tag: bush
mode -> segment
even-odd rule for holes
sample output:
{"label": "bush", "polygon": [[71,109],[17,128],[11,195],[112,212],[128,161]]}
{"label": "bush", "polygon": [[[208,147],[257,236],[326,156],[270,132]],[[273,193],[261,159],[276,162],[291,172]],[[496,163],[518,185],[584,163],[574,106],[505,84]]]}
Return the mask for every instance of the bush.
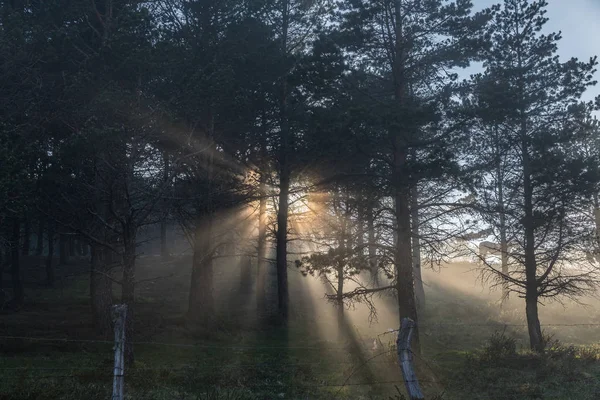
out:
{"label": "bush", "polygon": [[480,360],[482,361],[494,363],[504,361],[508,359],[515,358],[517,355],[517,349],[516,340],[508,336],[503,332],[495,332],[490,338],[486,346],[484,347],[480,356]]}

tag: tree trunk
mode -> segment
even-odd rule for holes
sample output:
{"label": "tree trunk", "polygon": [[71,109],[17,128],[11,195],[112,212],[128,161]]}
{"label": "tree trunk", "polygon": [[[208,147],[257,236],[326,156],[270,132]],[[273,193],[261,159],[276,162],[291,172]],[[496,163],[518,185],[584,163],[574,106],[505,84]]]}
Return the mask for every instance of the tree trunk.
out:
{"label": "tree trunk", "polygon": [[598,195],[594,193],[594,205],[593,212],[595,227],[595,236],[596,244],[595,242],[596,247],[593,253],[594,258],[596,262],[600,262],[600,205]]}
{"label": "tree trunk", "polygon": [[420,225],[418,203],[418,189],[416,183],[411,190],[411,211],[412,233],[412,255],[415,284],[415,294],[417,307],[419,310],[423,310],[426,303],[424,285],[422,278],[421,251],[419,232]]}
{"label": "tree trunk", "polygon": [[[162,259],[168,259],[170,255],[167,243],[167,230],[168,208],[168,203],[166,199],[163,199],[162,206],[162,217],[160,223],[160,232],[161,254]],[[163,183],[167,184],[169,177],[169,156],[168,152],[164,149],[163,154],[164,169],[163,172]]]}
{"label": "tree trunk", "polygon": [[539,318],[538,309],[537,288],[528,288],[526,290],[526,316],[531,350],[540,353],[544,351],[544,343]]}
{"label": "tree trunk", "polygon": [[260,178],[259,195],[260,193],[259,206],[258,237],[257,262],[257,287],[256,291],[257,301],[257,317],[261,320],[266,310],[265,306],[266,296],[265,288],[266,284],[266,250],[267,222],[267,215],[266,210],[267,204],[266,181],[266,173],[262,170]]}
{"label": "tree trunk", "polygon": [[[252,257],[248,256],[240,256],[240,269],[241,267],[240,273],[239,290],[240,294],[247,294],[251,293],[252,289]],[[242,299],[247,299],[247,297],[241,296]]]}
{"label": "tree trunk", "polygon": [[135,306],[135,282],[136,236],[135,227],[128,227],[128,231],[124,233],[123,264],[122,299],[122,303],[127,305],[127,316],[125,326],[125,333],[126,337],[125,348],[125,361],[126,365],[131,366],[134,361],[133,343],[134,337],[134,324],[135,316],[134,312]]}
{"label": "tree trunk", "polygon": [[[402,132],[396,127],[392,133],[393,161],[392,182],[394,191],[396,226],[396,239],[394,259],[396,274],[396,286],[399,314],[399,322],[406,317],[411,318],[415,323],[417,327],[414,332],[414,348],[416,352],[420,352],[418,322],[414,291],[414,280],[412,260],[411,231],[410,198],[409,188],[411,183],[407,181],[406,165],[408,146],[405,138],[409,132]],[[394,92],[395,99],[400,109],[404,106],[407,93],[405,70],[406,59],[403,35],[401,0],[395,0],[394,9],[396,24],[395,57],[393,64]]]}
{"label": "tree trunk", "polygon": [[45,270],[46,268],[46,283],[49,287],[53,287],[55,282],[55,274],[53,262],[54,252],[54,236],[55,236],[53,223],[49,221],[48,224],[48,253],[46,257]]}
{"label": "tree trunk", "polygon": [[75,239],[73,235],[69,235],[68,238],[68,253],[71,258],[75,256]]}
{"label": "tree trunk", "polygon": [[[5,254],[4,249],[2,245],[0,245],[0,311],[3,309],[7,301],[6,293],[4,289],[4,270],[5,268],[7,255]],[[0,223],[2,222],[0,219]],[[1,224],[0,228],[2,228]]]}
{"label": "tree trunk", "polygon": [[375,243],[376,237],[375,239],[374,212],[373,207],[374,206],[370,205],[368,219],[368,240],[369,242],[368,249],[369,267],[371,278],[375,287],[379,287],[378,270],[376,250]]}
{"label": "tree trunk", "polygon": [[29,218],[25,218],[24,223],[23,241],[22,250],[22,255],[27,256],[28,256],[30,251],[31,235],[31,221]]}
{"label": "tree trunk", "polygon": [[78,257],[83,257],[83,245],[82,238],[83,237],[79,236],[76,241],[76,253]]}
{"label": "tree trunk", "polygon": [[[280,180],[280,190],[278,202],[277,228],[276,241],[276,261],[278,296],[278,310],[279,322],[284,325],[287,325],[289,313],[289,301],[287,267],[287,239],[289,196],[289,192],[291,173],[288,157],[289,157],[290,145],[290,130],[288,116],[288,98],[287,76],[282,77],[280,112],[280,150],[279,154]],[[282,44],[281,48],[283,61],[287,61],[287,48],[289,17],[289,7],[288,0],[282,0]]]}
{"label": "tree trunk", "polygon": [[508,276],[508,246],[507,239],[506,218],[504,202],[504,183],[502,170],[500,138],[497,125],[494,132],[496,159],[496,177],[498,197],[499,226],[500,234],[501,267],[501,271],[503,275],[502,294],[501,302],[503,303],[508,300],[509,294],[509,288],[507,279],[504,277]]}
{"label": "tree trunk", "polygon": [[533,351],[540,352],[544,351],[544,345],[538,313],[538,293],[537,270],[535,255],[535,237],[533,213],[533,188],[531,180],[531,170],[527,142],[524,136],[526,131],[524,126],[522,126],[522,136],[523,134],[522,147],[523,183],[524,209],[526,215],[523,221],[525,237],[525,261],[526,283],[526,313],[530,342],[530,346]]}
{"label": "tree trunk", "polygon": [[364,249],[365,245],[364,240],[365,229],[364,228],[365,223],[364,200],[361,193],[359,193],[360,198],[358,204],[357,208],[356,231],[356,243],[357,253],[362,260],[365,252]]}
{"label": "tree trunk", "polygon": [[67,239],[65,234],[61,233],[59,233],[59,265],[66,265],[68,261],[67,246]]}
{"label": "tree trunk", "polygon": [[338,333],[338,340],[346,340],[345,336],[344,303],[343,299],[344,289],[344,273],[346,250],[346,236],[347,222],[349,219],[348,197],[345,198],[346,212],[342,213],[342,205],[340,201],[340,189],[336,186],[334,190],[333,201],[333,211],[336,218],[336,224],[339,228],[337,235],[337,254],[334,258],[335,268],[336,272],[337,286],[335,290],[336,300],[335,304],[336,310]]}
{"label": "tree trunk", "polygon": [[[397,237],[395,249],[394,259],[396,274],[396,287],[398,302],[399,315],[400,319],[407,317],[416,322],[418,322],[414,291],[414,280],[412,260],[409,197],[404,185],[399,182],[400,178],[396,177],[395,200],[396,203],[395,208],[397,224]],[[416,352],[419,348],[419,341],[418,330],[415,330],[414,335],[415,344],[414,346]],[[402,158],[402,152],[397,152],[396,156],[400,161]],[[397,162],[396,167],[403,164],[403,161]]]}
{"label": "tree trunk", "polygon": [[22,282],[20,274],[19,244],[20,234],[20,222],[18,217],[14,217],[12,223],[11,248],[11,273],[13,292],[13,298],[12,303],[16,306],[23,304],[24,298],[24,294]]}
{"label": "tree trunk", "polygon": [[[506,217],[502,206],[500,213],[500,236],[501,258],[501,271],[504,276],[508,276],[509,272],[508,267],[508,246],[506,228]],[[502,301],[503,303],[508,300],[509,296],[509,287],[508,282],[505,277],[502,286]],[[502,188],[499,187],[499,199],[502,199]],[[501,202],[504,200],[500,200]]]}
{"label": "tree trunk", "polygon": [[288,323],[289,303],[287,271],[287,234],[288,212],[289,182],[289,174],[285,172],[286,168],[281,173],[280,191],[278,204],[279,204],[277,219],[276,252],[276,262],[278,294],[278,310],[279,322],[285,325]]}
{"label": "tree trunk", "polygon": [[44,220],[40,219],[38,223],[38,230],[36,240],[36,250],[35,254],[40,257],[43,253],[43,246],[44,242],[43,238],[44,234]]}
{"label": "tree trunk", "polygon": [[193,323],[200,325],[210,326],[214,313],[213,286],[213,259],[211,246],[212,242],[211,238],[212,234],[212,215],[207,215],[205,219],[206,223],[202,226],[198,227],[195,234],[193,260],[191,279],[191,284],[189,296],[188,319]]}
{"label": "tree trunk", "polygon": [[345,255],[345,222],[342,220],[342,229],[339,244],[339,250],[340,250],[337,268],[337,286],[336,294],[337,296],[336,301],[337,313],[338,333],[340,341],[345,339],[344,303],[343,299],[344,289],[344,277]]}
{"label": "tree trunk", "polygon": [[97,333],[103,337],[109,338],[112,331],[111,311],[112,303],[112,282],[109,276],[110,272],[105,255],[106,251],[97,245],[92,245],[91,250],[90,287],[90,301],[93,323]]}

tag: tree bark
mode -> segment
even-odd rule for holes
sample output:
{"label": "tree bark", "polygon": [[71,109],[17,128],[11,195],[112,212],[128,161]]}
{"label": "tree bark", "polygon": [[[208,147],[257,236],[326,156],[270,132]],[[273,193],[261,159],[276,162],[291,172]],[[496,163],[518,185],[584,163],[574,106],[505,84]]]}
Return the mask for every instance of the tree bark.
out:
{"label": "tree bark", "polygon": [[19,246],[20,238],[20,222],[18,217],[13,217],[12,225],[11,246],[11,275],[13,291],[13,297],[12,301],[15,306],[22,305],[24,300],[24,292],[20,272]]}
{"label": "tree bark", "polygon": [[[346,261],[345,259],[346,247],[346,225],[349,215],[345,214],[340,217],[340,232],[338,242],[339,253],[337,263],[337,281],[336,298],[338,333],[340,340],[345,339],[344,303],[343,299],[344,289],[344,269]],[[339,197],[336,188],[336,193],[333,201],[339,201]],[[339,217],[341,210],[341,206],[338,202],[337,213]]]}
{"label": "tree bark", "polygon": [[76,253],[78,257],[82,257],[83,255],[83,243],[82,238],[83,237],[79,236],[76,241]]}
{"label": "tree bark", "polygon": [[[405,186],[397,182],[395,192],[395,209],[397,224],[397,238],[395,250],[394,259],[396,274],[396,287],[398,302],[399,318],[409,318],[416,322],[417,320],[417,314],[414,290],[414,282],[412,257],[410,219],[409,196]],[[403,164],[403,153],[397,150],[395,154],[397,173]],[[419,347],[419,338],[418,329],[414,331],[415,347],[416,351]],[[398,182],[401,178],[396,177]]]}
{"label": "tree bark", "polygon": [[[198,326],[210,327],[213,322],[215,307],[213,296],[213,237],[212,239],[214,205],[213,204],[213,152],[211,151],[206,159],[205,168],[208,185],[207,195],[208,201],[205,211],[204,220],[204,224],[198,223],[195,233],[192,266],[191,283],[187,316],[189,321]],[[214,116],[212,112],[209,112],[208,120],[209,122],[208,132],[209,132],[208,138],[211,142],[214,137]],[[209,147],[214,150],[214,144]]]}
{"label": "tree bark", "polygon": [[73,235],[69,235],[68,238],[67,242],[68,244],[68,251],[69,257],[74,257],[75,255],[75,239]]}
{"label": "tree bark", "polygon": [[[279,155],[280,179],[279,186],[280,190],[278,202],[277,228],[276,241],[276,262],[278,293],[278,310],[279,322],[284,325],[287,325],[289,313],[289,301],[287,267],[287,238],[290,178],[291,172],[289,163],[290,139],[290,132],[288,116],[288,100],[287,75],[282,78],[280,112],[280,148]],[[287,42],[289,19],[289,7],[288,0],[283,0],[282,3],[282,44],[281,48],[283,61],[287,60]]]}
{"label": "tree bark", "polygon": [[[407,173],[406,168],[408,145],[405,139],[408,132],[400,132],[397,127],[392,133],[393,161],[392,182],[394,190],[396,226],[397,235],[394,258],[396,273],[396,288],[398,301],[399,321],[407,317],[414,321],[417,327],[414,332],[415,351],[420,351],[418,323],[414,292],[414,280],[412,260],[411,233],[410,196],[409,192],[410,184],[407,180]],[[399,111],[404,107],[407,91],[405,72],[405,51],[403,35],[401,0],[395,0],[394,9],[396,26],[395,57],[393,65],[394,93]]]}
{"label": "tree bark", "polygon": [[46,283],[49,287],[53,287],[55,282],[55,274],[53,262],[54,252],[54,236],[55,236],[53,223],[50,221],[48,221],[48,253],[46,257],[45,269],[46,271]]}
{"label": "tree bark", "polygon": [[38,223],[38,228],[36,240],[36,250],[35,254],[40,257],[43,253],[43,246],[44,242],[43,238],[44,234],[44,220],[40,218],[39,222]]}
{"label": "tree bark", "polygon": [[212,215],[207,215],[205,219],[205,225],[197,228],[195,235],[191,281],[188,310],[188,318],[192,323],[210,326],[214,312],[213,287],[213,259],[211,246],[212,226]]}
{"label": "tree bark", "polygon": [[420,231],[420,224],[418,204],[418,189],[416,184],[412,186],[411,195],[411,211],[412,233],[412,255],[415,284],[415,290],[416,304],[418,309],[422,311],[425,306],[426,302],[425,296],[424,285],[422,278],[421,258]]}
{"label": "tree bark", "polygon": [[59,264],[62,265],[66,265],[68,261],[67,246],[67,239],[65,234],[61,233],[59,233]]}
{"label": "tree bark", "polygon": [[126,336],[125,347],[125,364],[130,367],[134,361],[133,343],[134,335],[135,283],[136,247],[136,226],[129,226],[123,236],[123,269],[122,292],[122,303],[127,305],[127,317],[125,327]]}
{"label": "tree bark", "polygon": [[368,248],[369,268],[374,287],[379,287],[378,270],[376,250],[375,243],[376,238],[375,236],[374,211],[372,203],[369,207],[368,224],[368,239],[369,243]]}
{"label": "tree bark", "polygon": [[260,197],[259,202],[258,240],[257,257],[257,287],[256,291],[257,301],[257,317],[261,320],[266,310],[265,304],[266,298],[266,260],[267,216],[266,210],[267,204],[266,181],[266,174],[263,170],[260,177],[259,190]]}
{"label": "tree bark", "polygon": [[277,218],[276,253],[276,262],[278,294],[278,310],[279,322],[284,325],[288,323],[289,303],[287,271],[287,234],[288,212],[289,182],[289,173],[281,171],[280,182],[279,206]]}
{"label": "tree bark", "polygon": [[[160,223],[160,232],[161,254],[162,259],[168,259],[170,255],[167,243],[167,230],[168,208],[168,203],[166,199],[163,199],[162,206],[162,217]],[[170,161],[168,152],[164,149],[163,154],[164,169],[163,172],[163,183],[167,183],[169,179],[169,171]]]}
{"label": "tree bark", "polygon": [[[240,272],[239,291],[242,294],[247,294],[251,293],[252,289],[252,257],[242,255],[240,258],[241,268]],[[248,297],[239,297],[243,299]]]}
{"label": "tree bark", "polygon": [[[527,142],[524,136],[522,142],[523,185],[524,204],[525,216],[523,221],[525,237],[525,261],[526,283],[526,315],[530,342],[530,346],[533,351],[540,352],[544,351],[544,346],[538,312],[538,297],[537,268],[535,256],[535,237],[533,213],[533,189],[531,179],[531,170]],[[526,128],[522,127],[523,136]]]}
{"label": "tree bark", "polygon": [[105,255],[106,251],[97,245],[92,245],[91,250],[90,287],[90,302],[93,322],[96,332],[103,337],[109,338],[112,331],[111,309],[112,305],[112,281],[110,278],[110,271],[108,267],[107,258]]}
{"label": "tree bark", "polygon": [[594,194],[594,198],[593,199],[594,203],[593,212],[595,227],[595,238],[596,244],[595,242],[596,248],[593,253],[594,259],[598,262],[600,262],[600,205],[598,197],[598,194]]}
{"label": "tree bark", "polygon": [[[503,191],[504,187],[502,179],[502,173],[500,163],[497,164],[498,196],[499,216],[499,220],[501,260],[501,271],[504,276],[508,276],[508,248],[507,235],[506,218],[504,204],[504,195]],[[504,277],[502,287],[502,303],[508,300],[509,294],[509,289],[508,282]]]}
{"label": "tree bark", "polygon": [[22,255],[27,256],[28,256],[30,251],[31,235],[31,221],[29,218],[25,218],[24,223],[23,241],[22,250]]}

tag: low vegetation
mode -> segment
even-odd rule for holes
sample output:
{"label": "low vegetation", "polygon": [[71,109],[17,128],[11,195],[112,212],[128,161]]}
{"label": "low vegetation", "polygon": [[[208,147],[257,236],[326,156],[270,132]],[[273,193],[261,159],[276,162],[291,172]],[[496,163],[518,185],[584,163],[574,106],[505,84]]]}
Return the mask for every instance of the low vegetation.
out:
{"label": "low vegetation", "polygon": [[[126,373],[126,392],[129,399],[235,400],[248,399],[403,399],[404,389],[396,358],[395,335],[382,327],[394,323],[381,314],[379,321],[369,326],[367,319],[356,321],[354,340],[339,340],[331,335],[320,336],[318,323],[297,307],[288,336],[283,329],[242,326],[239,321],[227,317],[227,310],[221,310],[217,331],[189,331],[179,316],[184,308],[185,294],[171,291],[184,277],[157,280],[149,289],[140,291],[138,309],[142,335],[137,338],[135,363]],[[437,281],[429,277],[428,302],[421,322],[423,338],[421,355],[415,356],[417,374],[428,399],[597,399],[600,392],[600,348],[591,344],[598,329],[586,327],[555,327],[553,335],[546,335],[546,352],[539,355],[528,350],[522,314],[519,310],[501,309],[492,301],[498,293],[468,293],[443,284],[445,270]],[[64,289],[38,288],[19,314],[4,315],[0,342],[1,362],[0,399],[105,399],[110,397],[112,386],[112,343],[99,341],[92,328],[85,300],[85,270],[72,264],[72,275],[64,280]],[[463,274],[466,265],[454,264],[446,267]],[[140,270],[149,275],[156,275],[159,269],[146,266]],[[558,339],[582,337],[581,343],[567,343]],[[68,337],[74,341],[48,341],[25,338],[47,339]],[[544,316],[550,318],[562,310],[557,308]],[[172,296],[158,297],[151,294],[172,292]],[[595,315],[596,307],[589,307],[588,315]]]}

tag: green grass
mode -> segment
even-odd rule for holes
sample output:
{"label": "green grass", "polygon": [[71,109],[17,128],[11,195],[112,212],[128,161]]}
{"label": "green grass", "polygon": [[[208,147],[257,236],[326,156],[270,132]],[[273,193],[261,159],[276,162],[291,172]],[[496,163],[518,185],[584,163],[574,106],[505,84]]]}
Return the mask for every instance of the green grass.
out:
{"label": "green grass", "polygon": [[[182,312],[185,308],[185,276],[177,279],[140,287],[136,313],[137,341],[198,345],[189,347],[139,343],[135,347],[136,363],[125,373],[127,399],[235,400],[248,399],[401,399],[403,390],[394,347],[394,335],[382,336],[388,352],[365,363],[371,354],[334,338],[319,337],[317,321],[306,317],[312,311],[300,312],[287,330],[272,327],[264,329],[246,325],[223,312],[212,331],[192,330],[185,326]],[[500,309],[496,303],[432,283],[428,288],[427,308],[419,321],[423,353],[415,358],[416,372],[428,400],[439,399],[600,399],[600,350],[593,339],[597,331],[575,327],[546,330],[563,341],[554,342],[546,354],[537,356],[528,351],[526,331],[522,327],[502,325],[523,323],[520,309]],[[35,399],[110,399],[112,376],[112,345],[108,343],[35,341],[24,339],[0,339],[0,400]],[[0,335],[54,338],[66,337],[88,340],[98,339],[91,326],[87,293],[87,276],[84,265],[80,272],[64,280],[62,289],[37,288],[28,290],[27,305],[18,313],[2,316]],[[151,276],[165,276],[164,272],[149,268],[145,273]]]}

